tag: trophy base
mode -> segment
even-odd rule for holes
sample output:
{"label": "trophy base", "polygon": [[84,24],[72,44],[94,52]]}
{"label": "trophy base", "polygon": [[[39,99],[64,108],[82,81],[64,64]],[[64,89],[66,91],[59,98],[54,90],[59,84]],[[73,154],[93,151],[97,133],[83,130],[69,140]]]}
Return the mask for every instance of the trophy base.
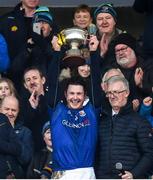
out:
{"label": "trophy base", "polygon": [[62,68],[66,68],[67,67],[71,68],[80,66],[85,64],[85,59],[81,56],[67,56],[65,57],[64,57],[61,64]]}

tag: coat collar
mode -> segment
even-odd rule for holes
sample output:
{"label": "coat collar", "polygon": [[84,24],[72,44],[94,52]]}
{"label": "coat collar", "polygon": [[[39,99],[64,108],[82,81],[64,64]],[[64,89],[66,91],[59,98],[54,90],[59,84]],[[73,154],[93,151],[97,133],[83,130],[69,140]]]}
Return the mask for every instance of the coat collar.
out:
{"label": "coat collar", "polygon": [[[125,106],[122,107],[117,115],[117,116],[129,114],[129,113],[133,112],[133,108],[132,104],[130,100],[128,100]],[[102,112],[104,114],[108,116],[112,116],[112,108],[110,104],[108,103],[107,107],[104,108]]]}

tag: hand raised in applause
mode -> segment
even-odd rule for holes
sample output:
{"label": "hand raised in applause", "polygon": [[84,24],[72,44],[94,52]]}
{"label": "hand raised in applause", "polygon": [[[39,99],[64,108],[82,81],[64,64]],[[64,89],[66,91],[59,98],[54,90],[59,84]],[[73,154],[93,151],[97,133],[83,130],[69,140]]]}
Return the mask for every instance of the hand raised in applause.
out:
{"label": "hand raised in applause", "polygon": [[136,68],[134,78],[136,86],[140,87],[141,88],[142,88],[143,74],[144,74],[142,68],[138,67],[140,68]]}
{"label": "hand raised in applause", "polygon": [[104,56],[108,50],[108,45],[110,41],[110,38],[105,32],[102,36],[100,43],[100,48],[101,56],[104,57]]}

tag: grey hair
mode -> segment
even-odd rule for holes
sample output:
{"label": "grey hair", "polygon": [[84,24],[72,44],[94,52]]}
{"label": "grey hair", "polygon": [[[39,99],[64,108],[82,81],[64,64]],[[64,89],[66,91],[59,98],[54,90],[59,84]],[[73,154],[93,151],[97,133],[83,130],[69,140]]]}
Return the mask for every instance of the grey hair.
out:
{"label": "grey hair", "polygon": [[65,68],[61,70],[59,77],[59,81],[61,81],[68,78],[71,78],[71,75],[70,68]]}
{"label": "grey hair", "polygon": [[118,76],[115,76],[111,77],[107,82],[108,87],[109,85],[117,82],[122,82],[123,83],[125,88],[126,88],[127,91],[129,91],[129,83],[125,77]]}
{"label": "grey hair", "polygon": [[[112,68],[107,71],[106,72],[103,76],[102,79],[102,83],[104,83],[108,81],[111,77],[107,79],[108,78],[106,78],[109,72],[113,71],[113,70],[118,72],[120,75],[114,75],[117,76],[125,77],[124,76],[120,69],[118,68]],[[113,76],[113,77],[114,77],[114,76]]]}

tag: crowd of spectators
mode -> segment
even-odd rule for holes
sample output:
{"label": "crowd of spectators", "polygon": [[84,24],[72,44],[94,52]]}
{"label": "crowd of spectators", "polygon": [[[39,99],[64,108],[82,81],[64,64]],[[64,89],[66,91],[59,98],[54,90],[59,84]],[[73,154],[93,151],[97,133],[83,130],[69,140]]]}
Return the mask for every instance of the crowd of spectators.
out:
{"label": "crowd of spectators", "polygon": [[[153,44],[151,32],[153,21],[153,0],[134,0],[133,9],[141,13],[146,13],[146,23],[143,37],[141,45],[134,35],[122,30],[117,27],[118,15],[112,3],[103,3],[99,6],[95,8],[93,15],[90,7],[84,3],[75,8],[72,19],[75,31],[80,30],[86,34],[84,42],[77,47],[80,55],[70,54],[71,44],[63,36],[64,31],[59,30],[58,26],[58,22],[55,23],[53,14],[47,6],[40,6],[40,0],[21,0],[12,11],[0,17],[0,137],[0,179],[45,179],[94,179],[98,178],[105,179],[131,179],[135,178],[144,179],[152,176],[153,154],[153,140],[152,136],[153,128],[153,107],[152,103],[153,85],[153,68],[152,64],[153,52]],[[81,59],[80,63],[73,65],[64,64],[67,57],[69,61],[76,61]],[[75,41],[77,44],[77,37]]]}

